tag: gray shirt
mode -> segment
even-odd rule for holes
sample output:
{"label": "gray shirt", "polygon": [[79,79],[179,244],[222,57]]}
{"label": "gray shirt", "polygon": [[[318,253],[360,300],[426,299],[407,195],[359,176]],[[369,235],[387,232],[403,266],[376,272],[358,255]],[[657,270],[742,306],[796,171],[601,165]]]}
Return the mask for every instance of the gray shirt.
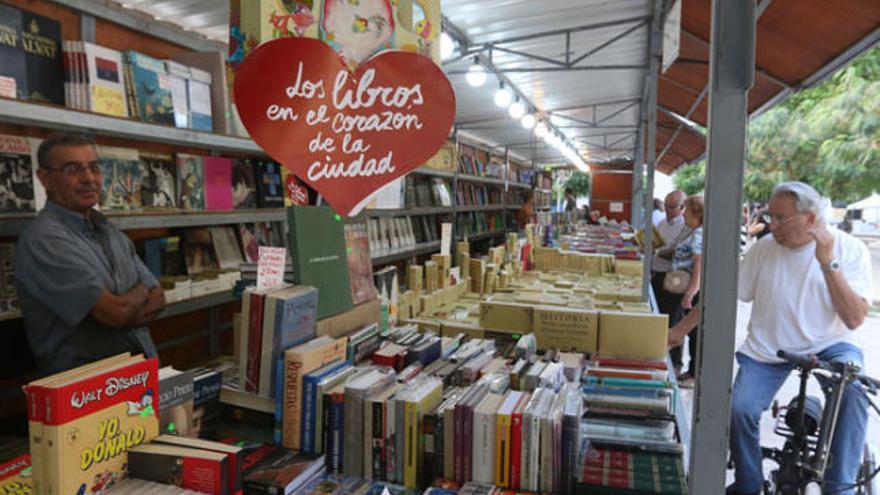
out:
{"label": "gray shirt", "polygon": [[47,372],[58,372],[122,352],[144,353],[149,357],[156,355],[156,350],[146,326],[126,329],[113,329],[100,324],[90,314],[104,288],[115,294],[126,293],[139,282],[151,289],[159,284],[136,254],[132,241],[97,211],[90,211],[89,219],[48,200],[46,206],[18,239],[15,251],[15,280],[27,336],[39,370]]}

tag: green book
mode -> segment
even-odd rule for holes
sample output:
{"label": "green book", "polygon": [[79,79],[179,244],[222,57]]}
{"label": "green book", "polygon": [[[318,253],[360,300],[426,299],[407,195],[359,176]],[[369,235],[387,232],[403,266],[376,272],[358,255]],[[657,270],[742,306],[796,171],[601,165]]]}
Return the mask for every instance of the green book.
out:
{"label": "green book", "polygon": [[344,219],[327,206],[293,206],[288,209],[288,214],[291,256],[293,265],[295,283],[299,285],[308,285],[318,288],[318,304],[317,319],[321,319],[351,310],[353,307],[344,230]]}

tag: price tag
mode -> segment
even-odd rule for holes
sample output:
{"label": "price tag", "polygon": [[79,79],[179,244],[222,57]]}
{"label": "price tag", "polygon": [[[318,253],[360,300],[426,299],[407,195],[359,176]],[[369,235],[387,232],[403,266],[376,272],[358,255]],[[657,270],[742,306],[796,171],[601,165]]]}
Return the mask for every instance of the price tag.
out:
{"label": "price tag", "polygon": [[443,255],[450,255],[451,251],[452,235],[452,223],[441,223],[441,247],[440,254]]}
{"label": "price tag", "polygon": [[260,246],[258,249],[257,286],[258,290],[270,288],[283,284],[286,255],[286,248]]}

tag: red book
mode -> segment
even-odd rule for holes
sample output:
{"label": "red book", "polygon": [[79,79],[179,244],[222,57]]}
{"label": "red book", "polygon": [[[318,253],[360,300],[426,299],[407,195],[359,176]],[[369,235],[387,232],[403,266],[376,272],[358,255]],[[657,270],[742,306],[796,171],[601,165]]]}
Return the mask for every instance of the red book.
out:
{"label": "red book", "polygon": [[245,372],[245,390],[254,393],[258,392],[259,384],[262,340],[263,314],[263,309],[265,297],[265,293],[257,292],[250,293],[250,306],[248,318],[248,335],[247,358],[247,366]]}
{"label": "red book", "polygon": [[173,435],[161,435],[153,441],[156,443],[188,448],[199,449],[224,454],[227,458],[227,492],[231,495],[235,494],[242,490],[242,462],[244,457],[242,448],[234,445],[206,440]]}
{"label": "red book", "polygon": [[652,361],[629,359],[622,359],[597,357],[594,361],[595,365],[599,366],[617,368],[636,368],[645,369],[668,370],[667,363],[662,361]]}
{"label": "red book", "polygon": [[514,411],[511,417],[511,436],[510,459],[510,471],[509,482],[510,488],[515,490],[520,488],[521,467],[522,429],[522,415],[528,400],[528,393]]}
{"label": "red book", "polygon": [[27,453],[0,465],[0,493],[5,494],[29,494],[33,491],[30,469],[30,457]]}
{"label": "red book", "polygon": [[128,469],[131,477],[177,486],[187,489],[214,495],[231,495],[228,486],[228,463],[226,454],[169,445],[149,444],[132,448],[128,454]]}

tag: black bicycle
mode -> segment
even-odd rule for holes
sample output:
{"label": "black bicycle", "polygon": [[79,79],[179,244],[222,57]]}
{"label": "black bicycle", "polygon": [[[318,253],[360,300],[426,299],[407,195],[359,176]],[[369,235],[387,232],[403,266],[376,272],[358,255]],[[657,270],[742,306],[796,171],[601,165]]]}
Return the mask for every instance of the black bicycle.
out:
{"label": "black bicycle", "polygon": [[[778,468],[773,470],[764,487],[764,495],[792,495],[821,494],[825,471],[830,461],[830,448],[837,426],[838,416],[846,386],[855,381],[860,382],[871,407],[880,414],[878,407],[871,399],[870,395],[876,395],[880,386],[880,381],[861,374],[859,366],[853,363],[830,363],[820,360],[814,355],[803,355],[779,351],[777,355],[797,367],[800,377],[799,393],[785,406],[781,406],[774,400],[773,415],[776,420],[775,433],[786,438],[783,449],[762,447],[763,458],[776,462]],[[874,483],[876,475],[880,472],[873,452],[866,439],[863,461],[856,483],[844,489],[853,489],[860,495],[879,495]],[[820,398],[807,395],[807,383],[810,375],[815,375],[825,394],[824,406]]]}

